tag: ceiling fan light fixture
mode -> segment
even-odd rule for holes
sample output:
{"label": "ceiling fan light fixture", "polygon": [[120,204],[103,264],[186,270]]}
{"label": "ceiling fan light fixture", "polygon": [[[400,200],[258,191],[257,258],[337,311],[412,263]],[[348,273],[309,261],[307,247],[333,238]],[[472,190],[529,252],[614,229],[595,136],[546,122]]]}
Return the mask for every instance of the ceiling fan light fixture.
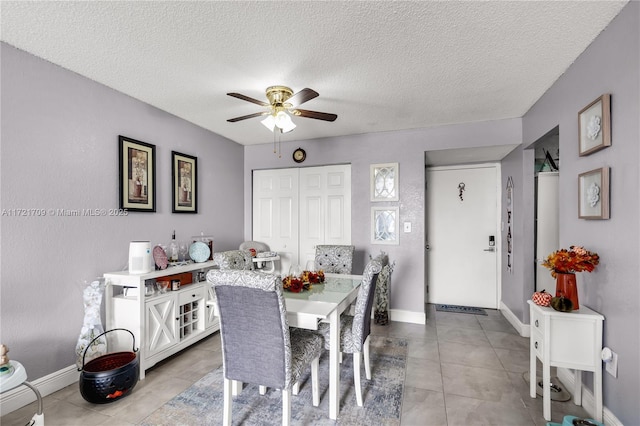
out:
{"label": "ceiling fan light fixture", "polygon": [[261,122],[266,128],[275,133],[277,129],[281,133],[288,133],[296,128],[296,124],[293,123],[291,115],[325,121],[332,122],[336,120],[337,115],[335,114],[299,109],[298,106],[319,96],[317,92],[309,88],[305,88],[294,94],[290,88],[285,86],[271,86],[266,89],[266,96],[269,102],[261,101],[239,93],[227,93],[229,96],[260,105],[267,108],[267,110],[226,120],[229,122],[235,122],[256,117],[267,116]]}
{"label": "ceiling fan light fixture", "polygon": [[276,125],[276,120],[274,116],[270,114],[263,120],[261,120],[261,123],[268,129],[273,132]]}
{"label": "ceiling fan light fixture", "polygon": [[280,128],[283,133],[291,132],[296,126],[291,119],[291,117],[284,111],[279,111],[275,117],[275,125]]}

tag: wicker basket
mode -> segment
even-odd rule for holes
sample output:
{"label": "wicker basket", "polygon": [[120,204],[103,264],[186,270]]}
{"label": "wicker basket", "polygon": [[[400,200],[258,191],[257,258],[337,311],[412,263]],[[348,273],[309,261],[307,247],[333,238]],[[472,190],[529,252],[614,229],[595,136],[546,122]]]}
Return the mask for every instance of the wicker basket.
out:
{"label": "wicker basket", "polygon": [[[131,393],[139,378],[139,362],[135,347],[135,337],[131,331],[124,329],[114,329],[105,332],[96,337],[86,348],[83,357],[83,365],[79,382],[80,392],[84,399],[91,403],[101,404],[113,402]],[[112,331],[118,330],[130,332],[133,339],[133,347],[131,352],[119,352],[103,355],[85,364],[86,353],[91,344],[100,337]]]}

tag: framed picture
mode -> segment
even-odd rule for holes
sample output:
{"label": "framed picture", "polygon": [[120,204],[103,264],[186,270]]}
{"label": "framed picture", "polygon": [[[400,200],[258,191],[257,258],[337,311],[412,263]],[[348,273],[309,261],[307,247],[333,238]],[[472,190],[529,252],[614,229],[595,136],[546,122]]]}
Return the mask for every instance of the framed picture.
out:
{"label": "framed picture", "polygon": [[371,212],[372,233],[371,240],[371,244],[378,244],[399,245],[399,231],[398,227],[399,219],[399,211],[398,207],[372,207]]}
{"label": "framed picture", "polygon": [[371,201],[399,201],[399,196],[398,187],[399,183],[398,170],[398,163],[386,163],[384,164],[372,164],[370,167],[371,191]]}
{"label": "framed picture", "polygon": [[586,156],[611,145],[611,128],[610,105],[610,94],[604,94],[589,104],[578,113],[579,131],[579,156]]}
{"label": "framed picture", "polygon": [[119,136],[119,182],[120,196],[119,205],[120,209],[127,209],[128,211],[151,212],[156,212],[155,185],[155,145],[150,144],[122,136]]}
{"label": "framed picture", "polygon": [[172,213],[197,213],[197,158],[192,156],[172,151],[172,198],[173,202]]}
{"label": "framed picture", "polygon": [[609,181],[610,169],[607,167],[593,170],[580,174],[578,178],[578,217],[584,219],[609,219],[610,215],[609,206]]}

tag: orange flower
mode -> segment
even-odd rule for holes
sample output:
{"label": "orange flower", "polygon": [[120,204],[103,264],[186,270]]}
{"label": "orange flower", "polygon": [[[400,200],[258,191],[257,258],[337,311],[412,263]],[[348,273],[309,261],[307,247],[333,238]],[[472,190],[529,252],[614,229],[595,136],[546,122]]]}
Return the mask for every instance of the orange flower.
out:
{"label": "orange flower", "polygon": [[558,250],[549,255],[541,265],[551,270],[551,275],[555,277],[560,273],[592,272],[599,263],[599,257],[597,253],[593,253],[580,246],[570,246],[570,250],[562,249]]}

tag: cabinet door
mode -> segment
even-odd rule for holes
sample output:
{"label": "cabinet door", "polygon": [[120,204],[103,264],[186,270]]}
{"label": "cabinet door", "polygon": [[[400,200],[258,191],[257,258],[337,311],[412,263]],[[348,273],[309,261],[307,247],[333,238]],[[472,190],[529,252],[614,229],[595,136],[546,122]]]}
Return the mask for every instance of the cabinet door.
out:
{"label": "cabinet door", "polygon": [[176,297],[172,294],[168,294],[167,296],[151,301],[146,304],[146,323],[147,327],[146,342],[146,352],[147,356],[151,356],[160,351],[176,343],[177,341],[177,326]]}

